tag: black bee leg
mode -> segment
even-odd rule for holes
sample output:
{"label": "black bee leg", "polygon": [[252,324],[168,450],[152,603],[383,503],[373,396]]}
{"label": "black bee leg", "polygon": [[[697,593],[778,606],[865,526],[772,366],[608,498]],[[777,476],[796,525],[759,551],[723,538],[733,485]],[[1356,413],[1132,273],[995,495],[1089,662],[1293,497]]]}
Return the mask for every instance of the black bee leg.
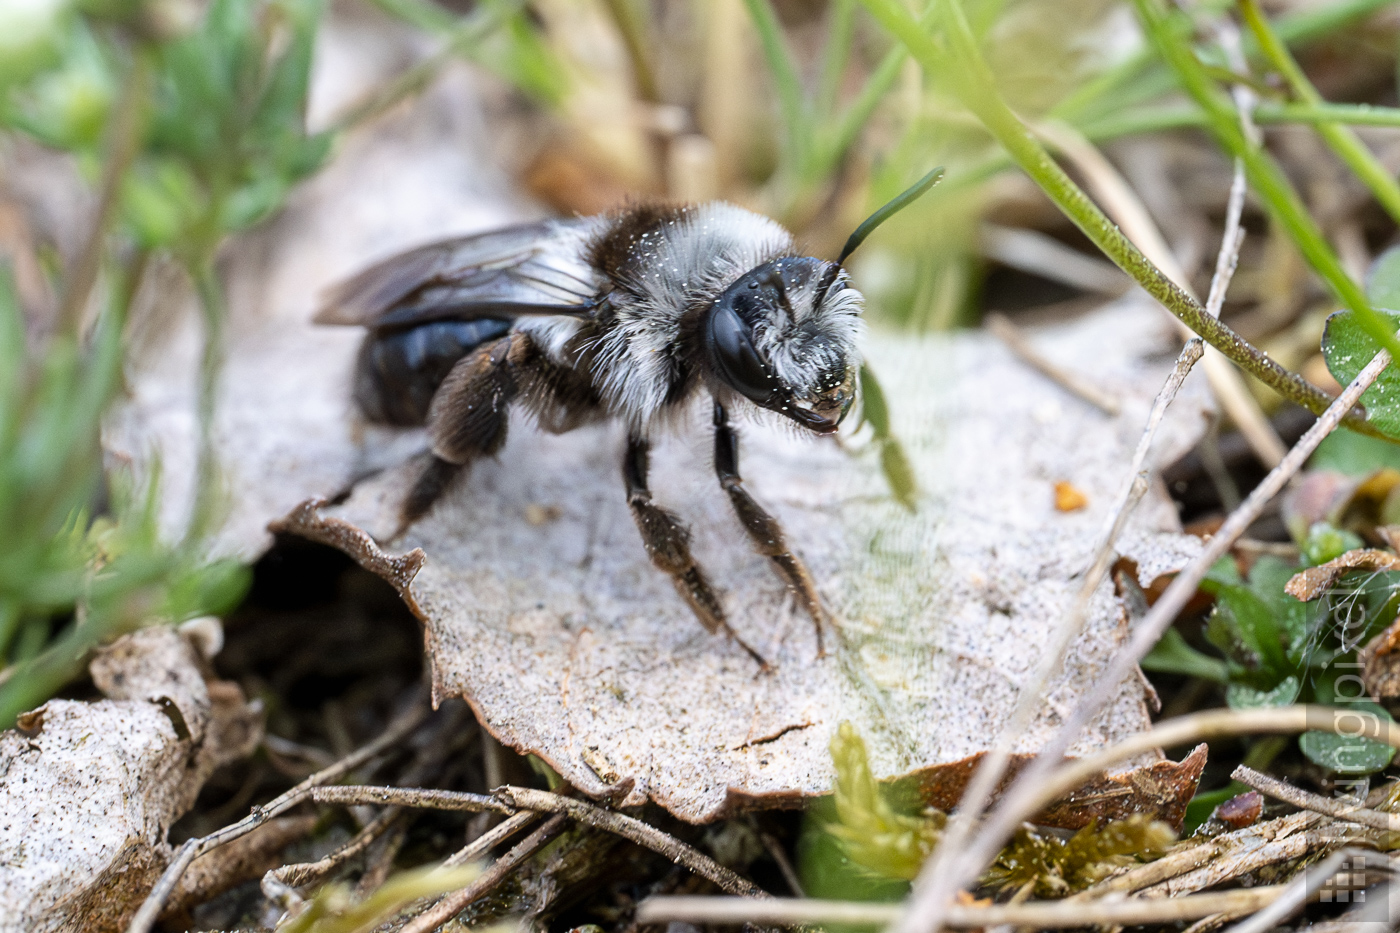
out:
{"label": "black bee leg", "polygon": [[508,407],[519,393],[519,367],[530,354],[531,347],[525,335],[511,334],[481,347],[458,362],[445,379],[433,398],[427,421],[433,444],[430,459],[415,482],[401,507],[397,537],[426,513],[450,486],[454,478],[475,459],[496,453],[505,444],[508,424]]}
{"label": "black bee leg", "polygon": [[770,558],[780,574],[795,592],[814,623],[819,657],[825,655],[822,626],[824,613],[811,576],[800,559],[790,551],[780,524],[758,504],[745,487],[738,466],[739,457],[738,438],[731,426],[724,407],[716,401],[714,409],[715,447],[715,470],[721,485],[728,495],[735,512],[758,552]]}
{"label": "black bee leg", "polygon": [[690,533],[677,516],[654,504],[648,484],[649,443],[645,438],[630,437],[624,461],[623,471],[629,505],[651,562],[670,576],[680,595],[684,598],[707,631],[714,633],[722,628],[766,670],[769,666],[765,659],[739,637],[727,624],[722,605],[701,568],[696,563],[690,551]]}

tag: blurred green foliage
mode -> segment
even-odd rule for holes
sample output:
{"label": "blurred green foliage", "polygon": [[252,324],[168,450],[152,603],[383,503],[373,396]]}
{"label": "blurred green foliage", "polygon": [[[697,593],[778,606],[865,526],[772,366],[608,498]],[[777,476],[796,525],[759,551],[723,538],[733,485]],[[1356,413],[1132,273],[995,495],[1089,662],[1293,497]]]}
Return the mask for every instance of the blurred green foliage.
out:
{"label": "blurred green foliage", "polygon": [[[0,101],[0,127],[70,154],[99,188],[99,207],[81,256],[53,270],[52,286],[63,298],[65,314],[27,328],[8,275],[0,285],[0,515],[11,537],[0,559],[0,658],[7,664],[0,687],[0,725],[6,725],[82,671],[88,652],[99,643],[145,624],[169,623],[230,610],[248,586],[248,571],[236,562],[206,559],[198,524],[181,540],[169,541],[158,523],[158,470],[141,489],[119,464],[104,470],[100,439],[101,418],[120,387],[124,363],[123,331],[129,305],[152,254],[167,253],[186,268],[205,300],[208,342],[202,404],[206,433],[217,376],[222,311],[211,260],[223,238],[275,212],[295,183],[322,164],[331,139],[306,134],[304,120],[312,46],[322,9],[318,0],[215,0],[197,21],[180,24],[168,4],[127,2],[52,6],[47,33],[25,70],[10,68]],[[208,501],[214,471],[206,469],[200,497]],[[91,326],[81,326],[90,303],[98,306]]]}
{"label": "blurred green foliage", "polygon": [[0,550],[0,657],[7,666],[0,676],[0,727],[12,724],[17,714],[38,704],[80,672],[88,651],[103,641],[153,622],[177,623],[193,617],[226,612],[239,600],[248,582],[247,569],[231,561],[205,562],[194,549],[169,545],[159,536],[155,479],[142,490],[122,469],[103,472],[99,439],[100,419],[117,386],[122,359],[121,316],[104,314],[86,347],[68,335],[56,336],[41,354],[27,356],[23,321],[8,273],[0,274],[0,523],[7,531],[6,546]]}

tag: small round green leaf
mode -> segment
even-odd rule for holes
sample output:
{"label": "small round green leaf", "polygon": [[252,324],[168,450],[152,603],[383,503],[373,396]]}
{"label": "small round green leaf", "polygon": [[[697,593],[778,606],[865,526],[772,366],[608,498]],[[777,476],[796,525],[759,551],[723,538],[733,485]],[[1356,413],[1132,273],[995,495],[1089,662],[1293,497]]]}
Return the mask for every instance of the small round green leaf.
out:
{"label": "small round green leaf", "polygon": [[1296,700],[1300,692],[1300,685],[1297,677],[1290,675],[1275,687],[1268,691],[1254,689],[1244,684],[1234,683],[1227,688],[1227,705],[1233,709],[1246,709],[1287,706]]}
{"label": "small round green leaf", "polygon": [[[1310,760],[1319,765],[1341,774],[1361,775],[1379,771],[1388,766],[1397,751],[1393,747],[1367,739],[1312,730],[1303,734],[1299,739],[1299,747]],[[1392,719],[1388,712],[1375,704],[1361,702],[1348,704],[1347,709],[1372,713],[1386,720]]]}

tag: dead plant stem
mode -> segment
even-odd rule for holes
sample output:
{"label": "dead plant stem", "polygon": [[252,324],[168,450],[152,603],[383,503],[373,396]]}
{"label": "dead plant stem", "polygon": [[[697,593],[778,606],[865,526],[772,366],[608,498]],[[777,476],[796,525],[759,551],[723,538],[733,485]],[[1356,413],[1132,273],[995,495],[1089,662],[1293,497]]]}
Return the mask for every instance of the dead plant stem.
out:
{"label": "dead plant stem", "polygon": [[316,802],[349,806],[360,805],[387,805],[425,809],[478,812],[489,811],[511,814],[515,809],[491,796],[462,792],[402,787],[361,785],[318,787],[311,792]]}
{"label": "dead plant stem", "polygon": [[514,807],[542,812],[564,813],[581,822],[615,834],[661,854],[690,871],[713,882],[729,893],[750,898],[766,898],[770,896],[760,888],[691,847],[642,821],[582,801],[535,789],[507,786],[496,791],[497,797]]}
{"label": "dead plant stem", "polygon": [[1268,905],[1231,928],[1227,933],[1266,933],[1282,923],[1309,900],[1323,885],[1334,876],[1352,854],[1350,849],[1340,849],[1287,885],[1286,889]]}
{"label": "dead plant stem", "polygon": [[207,836],[190,839],[182,845],[128,926],[127,933],[149,933],[153,925],[184,872],[195,858],[246,834],[270,819],[309,799],[313,788],[336,780],[395,745],[413,731],[425,718],[428,709],[418,702],[412,709],[391,723],[381,736],[333,765],[310,776],[266,805],[254,808],[248,816]]}
{"label": "dead plant stem", "polygon": [[[1286,885],[1207,893],[1172,899],[1099,902],[1039,901],[978,907],[958,905],[949,908],[945,925],[955,928],[978,928],[1004,924],[1032,928],[1075,928],[1079,927],[1166,924],[1228,911],[1251,912],[1266,907],[1287,890]],[[807,899],[774,899],[757,901],[737,898],[683,896],[651,898],[640,905],[637,915],[638,924],[660,924],[670,920],[730,927],[745,923],[793,926],[812,924],[888,925],[901,917],[899,905]]]}
{"label": "dead plant stem", "polygon": [[1003,314],[991,313],[986,316],[985,324],[992,334],[1002,341],[1015,356],[1070,393],[1111,416],[1116,416],[1120,410],[1120,404],[1115,397],[1079,374],[1059,366],[1037,350],[1023,332]]}
{"label": "dead plant stem", "polygon": [[1335,818],[1390,832],[1400,832],[1400,814],[1391,814],[1366,808],[1362,805],[1320,795],[1303,790],[1283,781],[1241,765],[1232,772],[1231,778],[1269,796],[1306,810],[1326,814]]}
{"label": "dead plant stem", "polygon": [[[1205,345],[1199,336],[1187,340],[1172,371],[1156,399],[1135,451],[1128,475],[1104,530],[1092,562],[1072,606],[1056,627],[1053,638],[1030,682],[1023,686],[1010,720],[999,735],[996,744],[981,761],[942,840],[915,883],[915,896],[951,897],[954,889],[943,882],[970,841],[973,830],[1005,773],[1012,750],[1039,711],[1041,695],[1060,666],[1063,655],[1084,624],[1091,601],[1114,561],[1116,539],[1149,486],[1147,460],[1159,425],[1195,363],[1201,359]],[[1243,173],[1238,168],[1227,207],[1226,226],[1214,273],[1207,312],[1216,317],[1237,264],[1243,236],[1239,223],[1244,201]]]}
{"label": "dead plant stem", "polygon": [[432,933],[472,903],[490,892],[514,870],[564,831],[569,817],[557,813],[518,844],[494,862],[469,886],[447,894],[436,903],[410,921],[401,929],[400,933]]}
{"label": "dead plant stem", "polygon": [[521,811],[506,819],[471,842],[444,861],[443,867],[456,867],[467,863],[483,856],[498,844],[509,838],[540,819],[542,815],[532,811]]}

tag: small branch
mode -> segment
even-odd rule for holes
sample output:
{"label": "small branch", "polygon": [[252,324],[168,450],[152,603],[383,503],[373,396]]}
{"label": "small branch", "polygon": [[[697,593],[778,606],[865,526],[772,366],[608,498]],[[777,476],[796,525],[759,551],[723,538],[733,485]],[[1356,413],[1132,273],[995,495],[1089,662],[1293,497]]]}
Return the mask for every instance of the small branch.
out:
{"label": "small branch", "polygon": [[540,819],[542,814],[531,811],[520,811],[489,830],[444,861],[443,867],[456,867],[467,863],[483,856],[498,844],[509,838]]}
{"label": "small branch", "polygon": [[1111,416],[1117,415],[1121,409],[1118,399],[1076,373],[1065,369],[1047,358],[1032,345],[1023,332],[1004,315],[999,313],[990,313],[984,319],[986,327],[1011,350],[1016,357],[1067,391]]}
{"label": "small branch", "polygon": [[317,802],[342,805],[390,805],[411,808],[474,812],[493,811],[509,815],[515,812],[513,808],[490,796],[463,792],[384,786],[351,785],[315,788],[311,795]]}
{"label": "small branch", "polygon": [[563,832],[569,820],[564,814],[556,814],[489,867],[469,886],[446,895],[435,904],[403,926],[400,933],[432,933],[472,903],[490,892],[516,868]]}
{"label": "small branch", "polygon": [[1307,871],[1300,877],[1288,884],[1284,892],[1274,899],[1269,905],[1230,929],[1227,933],[1266,933],[1282,923],[1295,911],[1302,907],[1315,893],[1343,867],[1344,862],[1352,856],[1352,850],[1342,849],[1332,853],[1322,862]]}
{"label": "small branch", "polygon": [[1231,777],[1262,793],[1303,809],[1325,814],[1338,819],[1356,823],[1383,831],[1400,832],[1400,814],[1392,814],[1370,809],[1358,804],[1326,797],[1297,788],[1283,781],[1241,765],[1234,770]]}
{"label": "small branch", "polygon": [[1121,297],[1134,284],[1117,267],[1101,259],[1089,256],[1043,233],[1026,229],[983,223],[979,229],[978,240],[981,253],[986,257],[1009,267],[1078,289],[1113,297]]}
{"label": "small branch", "polygon": [[508,786],[497,791],[496,796],[509,805],[523,809],[567,814],[576,820],[623,837],[659,853],[692,872],[711,881],[730,893],[749,898],[768,898],[769,894],[698,851],[650,825],[630,817],[577,800],[533,789]]}
{"label": "small branch", "polygon": [[262,807],[255,807],[248,816],[207,836],[191,839],[182,845],[128,926],[127,933],[149,933],[167,900],[191,862],[201,855],[246,834],[268,820],[309,799],[313,788],[336,780],[395,745],[413,731],[423,720],[427,712],[425,705],[415,704],[414,708],[392,723],[380,737],[330,767],[316,773]]}
{"label": "small branch", "polygon": [[[944,918],[944,926],[967,929],[1003,925],[1034,928],[1064,928],[1166,924],[1226,912],[1251,912],[1266,907],[1285,892],[1289,886],[1277,885],[1156,900],[1129,900],[1102,902],[1041,901],[980,907],[959,905],[951,907]],[[775,899],[756,901],[732,897],[654,897],[640,904],[635,921],[640,925],[678,921],[712,925],[773,924],[788,926],[838,924],[886,926],[901,918],[902,905],[805,899]]]}
{"label": "small branch", "polygon": [[322,880],[342,865],[370,847],[380,836],[398,822],[404,812],[398,808],[388,808],[379,814],[358,833],[337,850],[314,862],[288,864],[268,871],[263,877],[260,887],[265,897],[290,911],[300,905],[302,898],[296,889]]}

